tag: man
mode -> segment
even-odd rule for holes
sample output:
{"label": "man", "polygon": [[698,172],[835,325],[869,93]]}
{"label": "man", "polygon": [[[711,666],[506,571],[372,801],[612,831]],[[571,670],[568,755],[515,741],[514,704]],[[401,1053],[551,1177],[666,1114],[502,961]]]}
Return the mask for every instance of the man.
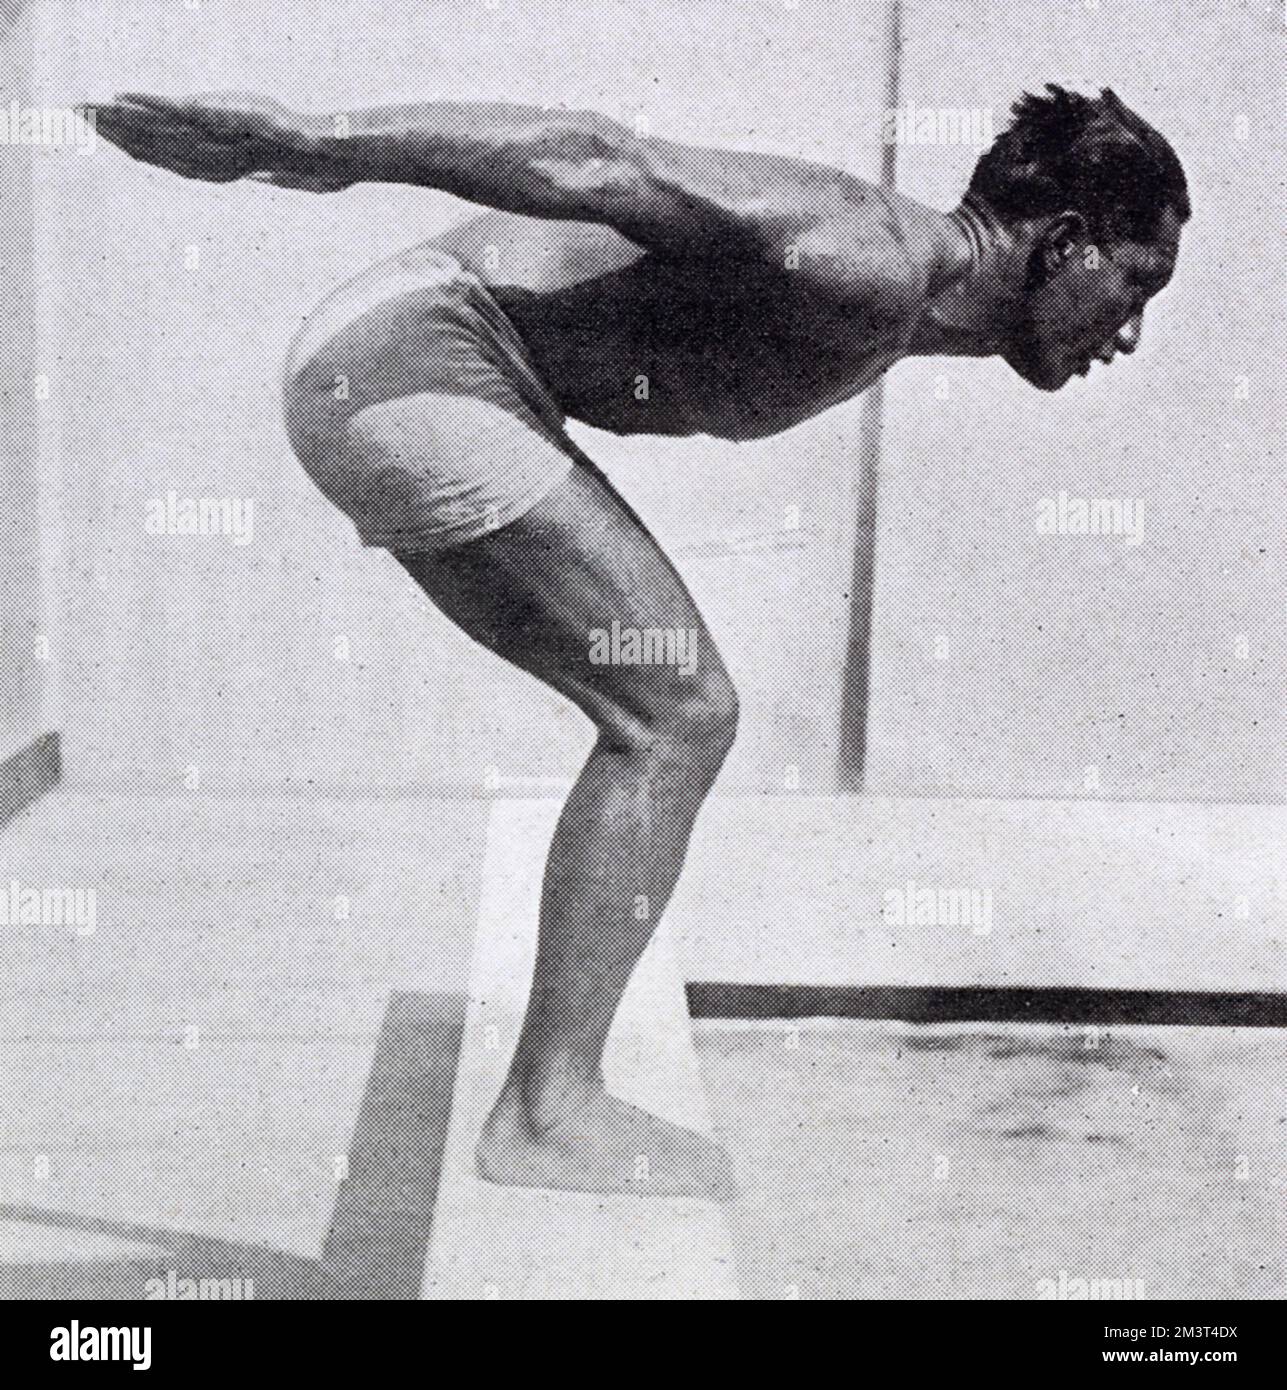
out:
{"label": "man", "polygon": [[[566,803],[549,853],[531,998],[511,1071],[477,1146],[479,1172],[495,1182],[583,1191],[728,1196],[734,1190],[728,1157],[711,1142],[622,1103],[606,1093],[600,1062],[614,1011],[676,883],[695,818],[734,740],[738,700],[692,597],[640,520],[565,432],[567,417],[617,432],[755,439],[781,431],[859,393],[900,358],[915,354],[997,355],[1046,392],[1138,345],[1144,305],[1171,277],[1189,204],[1183,171],[1168,142],[1106,90],[1094,100],[1052,87],[1015,105],[1013,123],[979,162],[962,205],[947,215],[833,169],[798,160],[642,139],[596,114],[448,102],[309,119],[255,98],[180,102],[131,94],[96,110],[99,131],[134,156],[190,177],[330,192],[372,179],[443,189],[492,210],[363,274],[324,301],[295,338],[285,369],[286,427],[305,470],[354,521],[364,544],[388,547],[432,600],[470,636],[573,700],[597,726],[598,739]],[[607,661],[593,635],[613,627],[686,634],[684,662]]]}

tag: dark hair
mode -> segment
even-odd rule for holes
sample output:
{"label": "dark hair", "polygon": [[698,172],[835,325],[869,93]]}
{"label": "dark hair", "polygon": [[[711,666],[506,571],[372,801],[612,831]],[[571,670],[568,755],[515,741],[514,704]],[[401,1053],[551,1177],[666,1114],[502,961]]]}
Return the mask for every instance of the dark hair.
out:
{"label": "dark hair", "polygon": [[990,205],[1001,218],[1031,218],[1068,209],[1082,213],[1094,234],[1122,234],[1140,242],[1150,240],[1166,207],[1173,208],[1183,222],[1192,214],[1181,161],[1165,138],[1106,88],[1093,99],[1047,83],[1048,97],[1024,93],[1012,108],[1012,122],[978,161],[968,191]]}

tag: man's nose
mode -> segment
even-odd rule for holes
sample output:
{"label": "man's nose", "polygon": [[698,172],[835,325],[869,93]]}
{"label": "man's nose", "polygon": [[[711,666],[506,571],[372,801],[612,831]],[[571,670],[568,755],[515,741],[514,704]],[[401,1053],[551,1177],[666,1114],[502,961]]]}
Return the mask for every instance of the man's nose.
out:
{"label": "man's nose", "polygon": [[1114,337],[1114,345],[1118,351],[1129,354],[1134,352],[1139,344],[1142,332],[1142,311],[1137,313],[1125,322]]}

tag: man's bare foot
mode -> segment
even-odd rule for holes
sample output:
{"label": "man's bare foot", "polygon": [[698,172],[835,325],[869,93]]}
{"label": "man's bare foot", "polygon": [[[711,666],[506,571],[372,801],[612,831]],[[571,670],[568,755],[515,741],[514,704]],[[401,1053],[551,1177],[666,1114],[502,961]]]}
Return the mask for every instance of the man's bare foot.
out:
{"label": "man's bare foot", "polygon": [[625,1193],[652,1197],[673,1196],[729,1201],[738,1195],[730,1158],[722,1148],[699,1133],[674,1125],[597,1089],[586,1092],[566,1117],[547,1127],[537,1128],[515,1092],[506,1088],[486,1122],[476,1150],[477,1172],[486,1180],[503,1185],[602,1194]]}

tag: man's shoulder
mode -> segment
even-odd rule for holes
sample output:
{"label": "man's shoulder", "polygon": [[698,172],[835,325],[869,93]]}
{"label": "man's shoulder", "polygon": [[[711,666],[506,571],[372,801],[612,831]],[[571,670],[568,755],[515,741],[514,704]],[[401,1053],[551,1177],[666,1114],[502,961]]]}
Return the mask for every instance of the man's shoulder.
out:
{"label": "man's shoulder", "polygon": [[862,311],[889,323],[918,314],[925,301],[932,267],[928,240],[899,197],[871,183],[846,175],[837,181],[829,194],[814,203],[814,217],[800,232],[788,254],[788,269],[796,272],[806,293],[847,313]]}
{"label": "man's shoulder", "polygon": [[714,251],[734,259],[751,256],[763,268],[780,271],[823,314],[831,305],[848,315],[863,311],[887,322],[918,314],[926,295],[933,258],[927,252],[930,243],[916,224],[917,215],[930,219],[941,216],[885,188],[840,169],[796,157],[760,151],[662,146],[662,164],[670,164],[691,197],[711,198],[727,211],[730,232]]}

